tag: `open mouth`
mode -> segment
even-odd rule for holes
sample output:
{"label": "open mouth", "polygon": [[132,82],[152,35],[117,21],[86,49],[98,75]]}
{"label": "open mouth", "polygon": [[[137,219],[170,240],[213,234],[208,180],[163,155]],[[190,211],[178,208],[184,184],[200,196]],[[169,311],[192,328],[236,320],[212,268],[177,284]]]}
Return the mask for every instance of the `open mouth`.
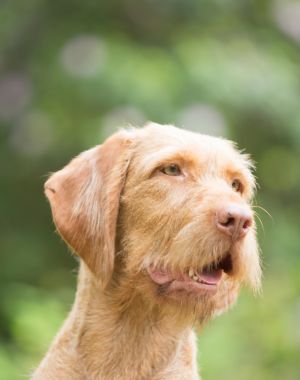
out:
{"label": "open mouth", "polygon": [[223,273],[229,274],[232,270],[232,262],[231,255],[228,253],[221,261],[216,264],[208,265],[199,271],[192,268],[189,268],[186,272],[179,274],[175,274],[167,270],[163,270],[150,266],[148,269],[148,273],[153,282],[158,285],[162,286],[170,292],[176,291],[179,292],[184,292],[196,294],[200,294],[204,292],[216,292],[222,277]]}

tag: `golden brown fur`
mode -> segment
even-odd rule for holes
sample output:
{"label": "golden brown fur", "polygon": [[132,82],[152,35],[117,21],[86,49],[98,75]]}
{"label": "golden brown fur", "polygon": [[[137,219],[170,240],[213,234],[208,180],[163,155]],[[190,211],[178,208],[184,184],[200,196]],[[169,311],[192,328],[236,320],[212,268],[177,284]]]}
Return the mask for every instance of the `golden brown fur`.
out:
{"label": "golden brown fur", "polygon": [[[150,125],[140,129],[123,130],[114,135],[103,144],[81,154],[62,170],[52,175],[45,185],[45,191],[51,205],[54,221],[63,239],[81,259],[76,299],[71,312],[47,354],[33,375],[32,380],[197,380],[195,335],[191,328],[197,323],[201,324],[229,307],[235,300],[241,284],[246,283],[257,290],[260,283],[260,266],[250,206],[255,184],[251,171],[252,165],[247,156],[240,154],[231,142],[178,129],[172,126]],[[233,204],[250,215],[244,224],[245,236],[235,239],[222,233],[216,226],[216,214],[228,204]],[[200,273],[216,273],[224,258],[230,257],[230,270],[224,270],[214,292],[195,289],[186,278],[189,267]],[[181,170],[180,175],[166,175],[164,168],[176,164]],[[232,188],[232,181],[237,178],[243,185],[239,193]],[[176,280],[185,287],[183,291],[174,288]],[[164,280],[169,276],[175,276],[169,281]]]}

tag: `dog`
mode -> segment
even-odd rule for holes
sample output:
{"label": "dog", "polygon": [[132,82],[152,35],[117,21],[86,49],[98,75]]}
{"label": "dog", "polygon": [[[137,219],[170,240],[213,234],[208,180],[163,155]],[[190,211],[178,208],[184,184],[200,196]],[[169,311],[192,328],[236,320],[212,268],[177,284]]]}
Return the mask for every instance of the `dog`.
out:
{"label": "dog", "polygon": [[255,290],[260,288],[261,271],[254,219],[251,203],[255,189],[255,179],[252,173],[253,165],[248,155],[239,152],[233,143],[224,139],[198,134],[171,126],[151,123],[144,127],[120,130],[102,144],[80,154],[61,170],[51,175],[45,184],[45,192],[51,206],[54,222],[61,237],[80,259],[78,285],[75,302],[69,315],[46,355],[32,376],[32,380],[199,380],[196,361],[196,340],[193,326],[202,326],[210,319],[226,310],[235,302],[241,285],[247,284]]}

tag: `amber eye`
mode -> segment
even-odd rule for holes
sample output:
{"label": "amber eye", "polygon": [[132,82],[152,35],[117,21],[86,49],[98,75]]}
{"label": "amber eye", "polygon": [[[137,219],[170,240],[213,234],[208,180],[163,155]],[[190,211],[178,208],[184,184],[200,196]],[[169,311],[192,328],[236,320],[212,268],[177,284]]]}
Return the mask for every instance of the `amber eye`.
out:
{"label": "amber eye", "polygon": [[233,189],[237,192],[242,192],[242,185],[240,181],[241,180],[235,179],[234,179],[231,186],[232,186]]}
{"label": "amber eye", "polygon": [[178,165],[176,164],[171,164],[167,166],[166,166],[161,169],[161,173],[162,172],[167,175],[172,176],[177,176],[181,175],[181,171]]}

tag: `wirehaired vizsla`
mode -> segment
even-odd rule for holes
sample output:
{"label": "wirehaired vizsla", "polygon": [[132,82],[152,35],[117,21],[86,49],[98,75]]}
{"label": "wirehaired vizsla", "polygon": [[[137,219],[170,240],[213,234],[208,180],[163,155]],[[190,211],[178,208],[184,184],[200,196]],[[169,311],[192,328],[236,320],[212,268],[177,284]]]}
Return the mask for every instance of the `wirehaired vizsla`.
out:
{"label": "wirehaired vizsla", "polygon": [[196,362],[196,345],[193,327],[196,323],[202,325],[211,318],[227,309],[236,299],[240,286],[245,283],[254,289],[259,289],[261,273],[251,201],[256,183],[251,172],[253,166],[247,155],[241,153],[227,140],[185,131],[172,126],[165,126],[151,123],[143,128],[121,130],[103,143],[79,155],[61,170],[51,175],[45,185],[45,191],[50,203],[57,230],[68,245],[81,258],[76,299],[69,315],[42,362],[31,377],[36,380],[199,380]]}

